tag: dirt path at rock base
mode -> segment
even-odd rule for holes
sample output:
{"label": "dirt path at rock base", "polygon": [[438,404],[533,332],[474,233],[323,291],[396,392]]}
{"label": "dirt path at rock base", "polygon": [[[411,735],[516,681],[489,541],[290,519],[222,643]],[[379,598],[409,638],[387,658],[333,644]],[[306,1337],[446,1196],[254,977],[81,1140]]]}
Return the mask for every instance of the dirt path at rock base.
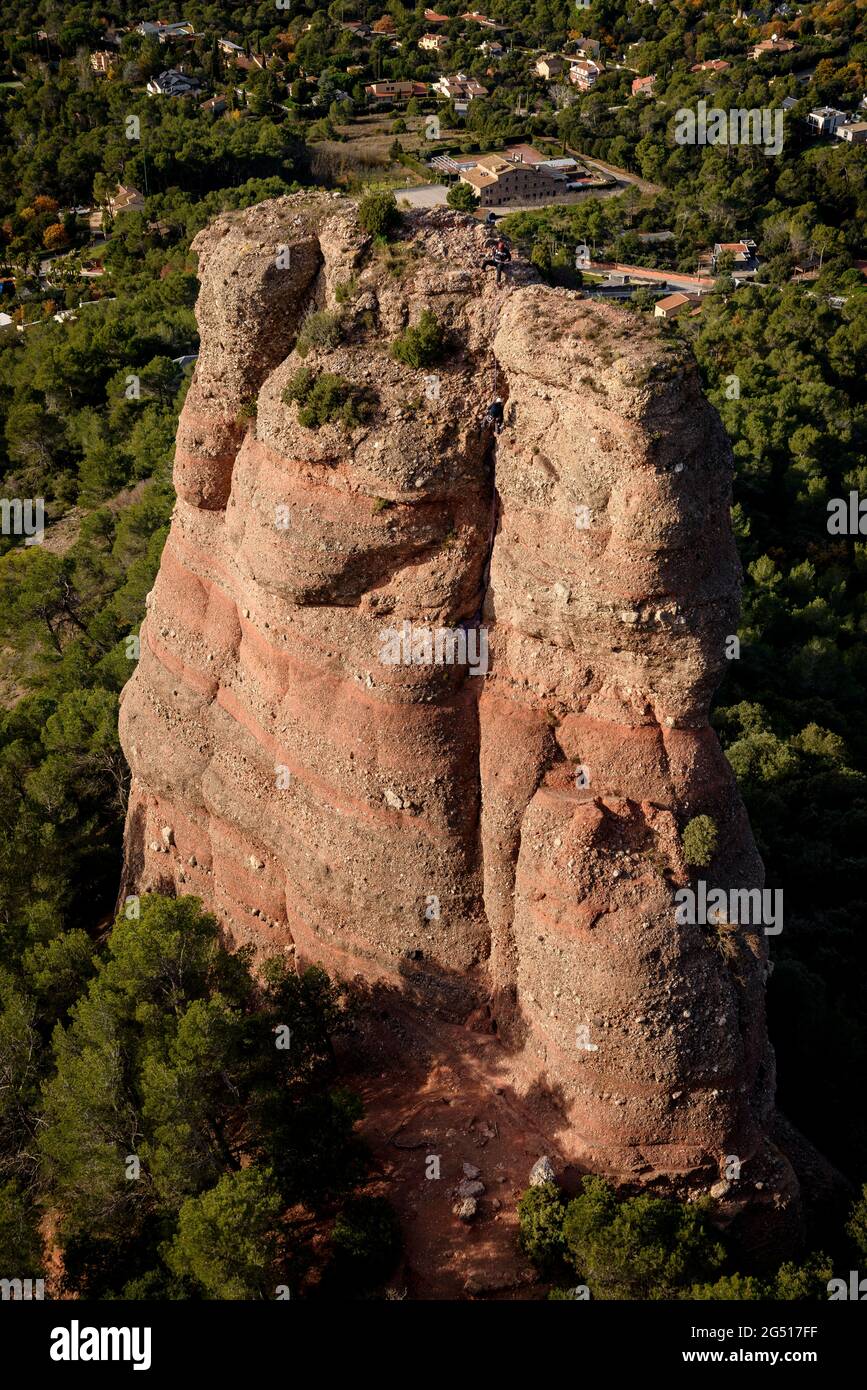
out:
{"label": "dirt path at rock base", "polygon": [[[359,1129],[374,1155],[374,1179],[370,1189],[389,1198],[399,1214],[406,1242],[403,1264],[390,1281],[390,1288],[412,1300],[448,1300],[469,1298],[540,1299],[547,1295],[528,1260],[517,1248],[517,1201],[527,1186],[530,1169],[541,1155],[548,1153],[559,1172],[562,1160],[533,1115],[505,1081],[505,1055],[497,1039],[438,1022],[433,1029],[400,1006],[364,1014],[343,1064],[343,1079],[363,1098],[366,1113]],[[484,1183],[473,1220],[464,1223],[452,1210],[460,1200],[455,1189],[464,1180]],[[479,1170],[478,1178],[467,1177],[463,1164]]]}

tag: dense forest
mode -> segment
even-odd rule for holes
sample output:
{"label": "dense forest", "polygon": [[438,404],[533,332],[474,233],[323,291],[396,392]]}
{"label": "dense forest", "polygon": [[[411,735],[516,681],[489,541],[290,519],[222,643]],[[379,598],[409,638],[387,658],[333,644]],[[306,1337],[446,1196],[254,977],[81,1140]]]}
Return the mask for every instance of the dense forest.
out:
{"label": "dense forest", "polygon": [[[214,922],[192,900],[145,899],[113,920],[128,775],[116,736],[117,705],[172,513],[172,441],[196,346],[194,234],[221,210],[244,207],[311,182],[311,147],[364,108],[364,84],[380,76],[433,80],[440,66],[417,47],[425,5],[351,3],[168,6],[159,17],[189,19],[203,37],[183,46],[125,33],[112,79],[95,77],[87,56],[113,25],[138,24],[138,6],[6,2],[0,24],[0,305],[14,321],[0,332],[0,473],[4,497],[45,498],[46,545],[0,536],[0,1239],[21,1274],[43,1269],[45,1241],[62,1251],[66,1291],[105,1298],[274,1297],[281,1286],[362,1295],[383,1284],[400,1242],[389,1207],[359,1194],[367,1160],[354,1135],[359,1102],[335,1086],[332,1037],[347,1024],[348,1004],[320,973],[254,975],[248,958],[224,951]],[[714,241],[748,234],[759,243],[761,282],[736,290],[723,278],[700,316],[662,329],[688,340],[733,443],[736,465],[734,523],[746,576],[739,659],[732,661],[712,715],[744,796],[771,884],[786,892],[786,929],[774,943],[769,1005],[782,1109],[857,1187],[867,1179],[867,1128],[854,1086],[867,1060],[867,951],[861,940],[867,836],[867,733],[859,715],[867,676],[867,544],[827,533],[827,501],[867,487],[867,290],[859,263],[867,254],[867,148],[808,142],[800,117],[817,101],[854,105],[867,90],[865,3],[813,5],[797,26],[806,83],[788,58],[762,69],[736,61],[722,79],[689,71],[702,58],[744,54],[734,6],[597,1],[578,17],[564,0],[494,0],[488,12],[508,28],[507,50],[495,73],[455,14],[449,63],[488,82],[490,97],[449,118],[461,148],[490,148],[517,136],[609,160],[654,185],[572,207],[509,217],[508,231],[549,280],[574,284],[573,246],[586,238],[602,257],[689,270]],[[598,1297],[646,1296],[634,1272],[636,1242],[656,1260],[664,1297],[814,1297],[824,1269],[820,1256],[757,1282],[735,1273],[703,1224],[667,1206],[632,1209],[592,1184],[568,1209],[555,1191],[531,1197],[521,1215],[525,1250],[560,1284],[594,1262]],[[722,106],[775,106],[794,96],[779,160],[755,148],[682,148],[669,138],[674,109],[705,94]],[[629,51],[630,69],[609,66],[592,93],[563,98],[531,75],[524,49],[558,49],[578,36],[577,23],[611,55]],[[226,112],[146,96],[146,80],[177,61],[201,77],[204,95],[225,94]],[[279,58],[279,66],[233,72],[214,41],[219,33]],[[387,15],[391,28],[364,45],[340,23]],[[109,202],[119,182],[142,191],[144,210],[112,211]],[[659,76],[653,103],[629,98],[634,73]],[[301,1042],[274,1065],[275,1031],[284,1026]],[[323,1213],[331,1223],[328,1250],[312,1252],[311,1236]],[[104,233],[93,234],[77,207],[104,209]],[[819,270],[808,286],[791,280],[804,260]],[[639,234],[665,229],[673,238],[652,247]],[[863,1248],[863,1202],[849,1234]],[[650,311],[640,294],[624,314]],[[531,98],[516,115],[516,90]]]}

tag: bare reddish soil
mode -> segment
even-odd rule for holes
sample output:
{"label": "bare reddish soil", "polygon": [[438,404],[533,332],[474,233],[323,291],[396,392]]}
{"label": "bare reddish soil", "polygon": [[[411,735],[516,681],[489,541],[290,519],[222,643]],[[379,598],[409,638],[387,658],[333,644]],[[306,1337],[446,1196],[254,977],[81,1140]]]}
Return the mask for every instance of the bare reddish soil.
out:
{"label": "bare reddish soil", "polygon": [[[400,1216],[406,1247],[402,1264],[389,1283],[396,1295],[419,1300],[482,1298],[532,1299],[546,1296],[532,1266],[517,1248],[517,1205],[535,1160],[547,1152],[559,1173],[562,1160],[526,1104],[519,1099],[505,1078],[505,1057],[498,1039],[437,1020],[432,1028],[399,1003],[364,1014],[347,1050],[342,1076],[366,1104],[360,1130],[374,1157],[372,1190],[389,1198]],[[453,1212],[465,1162],[479,1169],[485,1189],[472,1222],[465,1223]],[[440,1178],[428,1177],[431,1156],[439,1156]]]}

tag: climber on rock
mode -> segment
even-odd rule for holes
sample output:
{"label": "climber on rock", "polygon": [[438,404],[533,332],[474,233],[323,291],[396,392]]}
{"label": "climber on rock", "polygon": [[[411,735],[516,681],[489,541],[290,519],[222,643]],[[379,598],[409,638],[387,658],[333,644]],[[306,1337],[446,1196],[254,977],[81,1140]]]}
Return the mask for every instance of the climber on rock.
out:
{"label": "climber on rock", "polygon": [[482,421],[482,426],[492,430],[495,435],[499,435],[504,427],[504,404],[502,398],[496,397],[487,409]]}
{"label": "climber on rock", "polygon": [[500,283],[503,271],[507,263],[511,261],[511,253],[507,241],[501,237],[497,242],[490,257],[484,259],[481,267],[483,271],[490,266],[496,269],[496,284]]}

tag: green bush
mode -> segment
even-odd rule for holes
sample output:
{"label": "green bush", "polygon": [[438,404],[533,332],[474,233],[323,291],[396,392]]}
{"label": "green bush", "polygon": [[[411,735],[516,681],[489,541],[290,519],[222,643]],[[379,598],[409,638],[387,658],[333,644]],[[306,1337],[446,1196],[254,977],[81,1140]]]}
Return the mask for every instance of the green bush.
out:
{"label": "green bush", "polygon": [[454,210],[473,212],[479,205],[479,199],[473,192],[470,186],[466,183],[458,182],[451,187],[446,196],[447,205]]}
{"label": "green bush", "polygon": [[[707,1200],[685,1203],[644,1194],[622,1198],[600,1177],[584,1177],[580,1194],[567,1204],[554,1182],[526,1190],[519,1203],[519,1246],[547,1276],[560,1284],[549,1293],[550,1300],[565,1301],[576,1298],[575,1275],[595,1300],[814,1301],[826,1299],[832,1271],[828,1257],[820,1252],[807,1255],[799,1265],[786,1263],[775,1272],[741,1273],[724,1268],[725,1252],[711,1224],[711,1205]],[[862,1235],[863,1201],[855,1207],[847,1230],[858,1242]]]}
{"label": "green bush", "polygon": [[684,828],[682,835],[682,845],[686,862],[691,866],[704,867],[710,863],[716,851],[718,842],[718,832],[716,824],[710,816],[701,815],[690,820]]}
{"label": "green bush", "polygon": [[447,335],[433,311],[427,309],[422,312],[417,326],[407,328],[391,345],[390,352],[394,359],[414,368],[429,367],[440,360],[447,344]]}
{"label": "green bush", "polygon": [[357,281],[353,276],[347,281],[336,284],[334,292],[337,302],[342,305],[347,303],[352,300],[357,290]]}
{"label": "green bush", "polygon": [[518,1204],[519,1226],[519,1244],[522,1251],[542,1269],[552,1269],[562,1260],[565,1250],[563,1234],[563,1224],[566,1208],[565,1201],[557,1185],[553,1181],[529,1188],[522,1196]]}
{"label": "green bush", "polygon": [[362,229],[373,236],[387,237],[400,225],[400,216],[394,194],[389,190],[372,190],[364,195],[359,206],[359,221]]}
{"label": "green bush", "polygon": [[271,1172],[251,1165],[240,1171],[224,1174],[214,1186],[201,1193],[188,1197],[180,1208],[176,1235],[165,1251],[166,1261],[174,1274],[199,1286],[206,1298],[225,1300],[244,1300],[268,1296],[279,1276],[278,1256],[280,1223],[283,1206],[279,1190]]}
{"label": "green bush", "polygon": [[826,1301],[828,1297],[828,1284],[833,1274],[832,1265],[825,1254],[815,1253],[806,1257],[800,1266],[790,1263],[783,1264],[775,1275],[759,1278],[752,1275],[731,1274],[718,1278],[713,1284],[694,1284],[678,1296],[691,1300],[738,1301]]}
{"label": "green bush", "polygon": [[335,373],[323,373],[318,375],[305,366],[294,374],[283,393],[282,398],[284,404],[298,403],[298,422],[306,428],[317,429],[328,423],[340,421],[346,429],[353,429],[371,416],[375,402],[372,393],[366,389],[357,387]]}
{"label": "green bush", "polygon": [[290,404],[294,402],[302,402],[306,400],[316,380],[316,374],[310,367],[302,367],[293,375],[282,394],[282,400],[284,404]]}
{"label": "green bush", "polygon": [[328,350],[337,346],[342,337],[343,321],[341,311],[316,311],[308,314],[302,324],[295,346],[297,352],[302,358],[314,347]]}
{"label": "green bush", "polygon": [[584,1178],[582,1194],[568,1204],[563,1225],[563,1237],[568,1256],[594,1298],[611,1300],[644,1299],[654,1300],[676,1297],[690,1284],[701,1282],[719,1271],[725,1253],[711,1233],[706,1210],[702,1203],[685,1204],[644,1194],[620,1201],[612,1189],[599,1177]]}

